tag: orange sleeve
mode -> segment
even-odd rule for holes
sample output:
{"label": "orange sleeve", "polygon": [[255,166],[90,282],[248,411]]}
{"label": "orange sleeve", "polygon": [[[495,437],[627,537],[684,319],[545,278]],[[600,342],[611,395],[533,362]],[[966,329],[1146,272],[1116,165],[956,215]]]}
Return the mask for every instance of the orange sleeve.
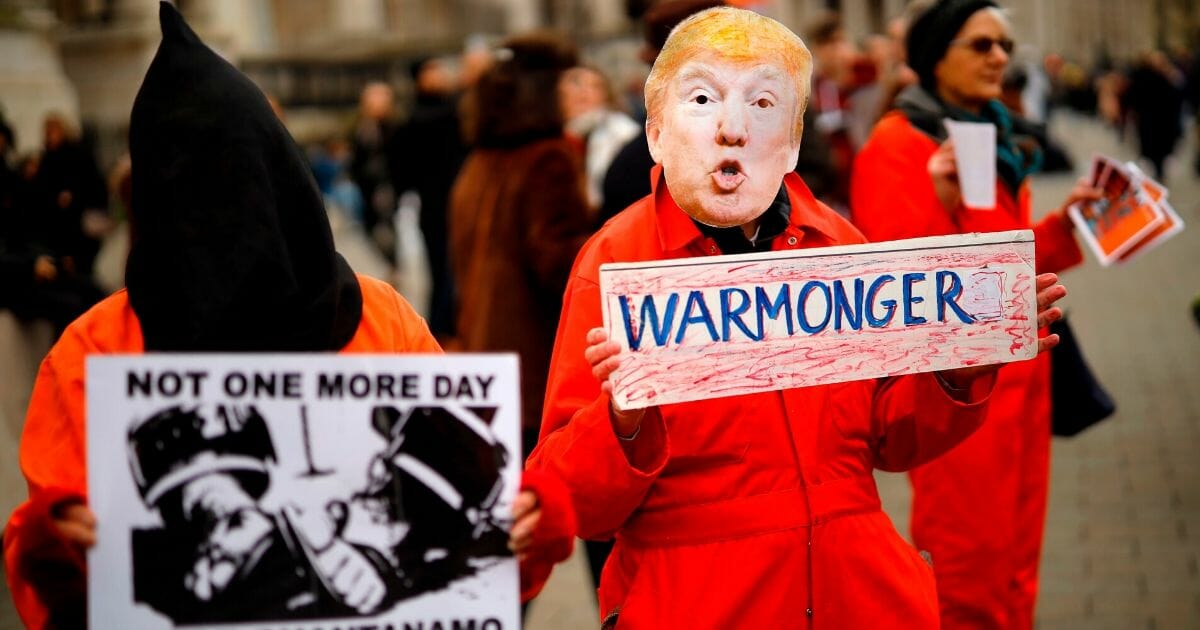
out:
{"label": "orange sleeve", "polygon": [[436,339],[429,329],[426,321],[420,316],[406,299],[397,292],[393,291],[396,311],[399,315],[400,326],[402,330],[402,341],[398,351],[416,353],[432,353],[439,354],[443,351]]}
{"label": "orange sleeve", "polygon": [[[580,527],[580,536],[586,539],[604,539],[616,531],[639,506],[664,467],[669,456],[669,443],[664,421],[655,408],[647,410],[637,440],[622,442],[617,439],[609,417],[610,397],[601,393],[600,386],[584,356],[587,331],[602,324],[599,287],[592,281],[575,275],[568,286],[551,361],[540,439],[527,464],[529,470],[543,470],[565,481],[570,491]],[[576,266],[587,263],[587,249]]]}
{"label": "orange sleeve", "polygon": [[1052,212],[1034,225],[1036,269],[1038,273],[1054,272],[1058,273],[1082,263],[1082,253],[1073,233],[1073,224],[1063,212]]}
{"label": "orange sleeve", "polygon": [[86,350],[78,334],[69,329],[41,365],[25,421],[20,450],[21,467],[29,485],[29,499],[18,507],[6,525],[4,533],[4,552],[9,587],[21,619],[30,628],[46,627],[52,616],[83,614],[86,591],[86,566],[84,556],[58,536],[52,520],[53,510],[66,501],[87,501],[83,371]]}
{"label": "orange sleeve", "polygon": [[881,426],[877,433],[880,437],[877,445],[874,466],[882,470],[896,472],[909,470],[942,455],[968,437],[982,425],[995,380],[994,376],[978,378],[966,395],[967,403],[956,400],[939,384],[933,372],[881,379],[874,399],[873,414]]}
{"label": "orange sleeve", "polygon": [[360,353],[424,353],[441,354],[442,349],[429,329],[427,324],[406,299],[390,285],[380,280],[359,274],[358,278],[362,294],[362,319],[357,333],[341,352]]}
{"label": "orange sleeve", "polygon": [[573,551],[577,525],[569,491],[564,483],[556,477],[540,471],[527,471],[523,474],[522,489],[531,491],[536,495],[541,513],[533,535],[532,544],[520,564],[521,602],[527,602],[537,596],[548,579],[555,564],[567,559]]}

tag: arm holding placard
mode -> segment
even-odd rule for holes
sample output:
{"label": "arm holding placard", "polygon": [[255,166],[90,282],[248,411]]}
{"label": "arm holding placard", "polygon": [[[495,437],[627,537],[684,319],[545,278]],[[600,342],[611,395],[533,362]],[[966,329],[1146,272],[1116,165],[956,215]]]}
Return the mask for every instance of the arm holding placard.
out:
{"label": "arm holding placard", "polygon": [[568,488],[562,480],[541,471],[528,470],[523,473],[521,492],[514,502],[513,511],[515,522],[511,531],[509,547],[516,554],[520,564],[521,602],[527,602],[538,594],[548,579],[554,565],[570,557],[578,527]]}
{"label": "arm holding placard", "polygon": [[[542,430],[538,446],[530,456],[528,468],[546,470],[564,480],[570,489],[580,525],[580,536],[586,539],[601,539],[616,531],[642,502],[646,494],[665,466],[669,453],[669,440],[661,414],[654,408],[646,410],[638,423],[630,417],[618,416],[612,412],[611,398],[587,358],[589,331],[602,326],[599,287],[595,282],[574,275],[568,287],[550,370]],[[637,430],[637,438],[630,441],[618,439],[619,430],[626,437]],[[610,356],[588,355],[598,363],[604,363]]]}
{"label": "arm holding placard", "polygon": [[[971,434],[983,419],[983,404],[991,393],[999,364],[958,368],[927,374],[882,379],[875,392],[872,413],[876,427],[873,433],[881,437],[878,467],[888,470],[905,470],[936,457]],[[604,329],[594,328],[587,332],[584,357],[606,398],[611,396],[612,388],[609,378],[621,362],[622,347],[609,339]],[[1043,327],[1061,317],[1061,309],[1053,305],[1067,293],[1054,274],[1042,274],[1036,281],[1037,325]],[[623,410],[610,403],[609,415],[613,430],[632,462],[645,410]],[[1057,336],[1051,335],[1038,341],[1038,352],[1047,351],[1059,342]]]}
{"label": "arm holding placard", "polygon": [[34,388],[24,426],[20,452],[21,465],[29,486],[29,499],[20,505],[8,521],[4,533],[4,551],[9,587],[21,619],[28,627],[42,627],[48,624],[64,625],[73,620],[83,621],[86,611],[86,549],[95,542],[95,517],[86,506],[86,472],[84,466],[83,364],[79,357],[94,349],[74,327],[70,326],[42,363]]}
{"label": "arm holding placard", "polygon": [[[882,379],[875,395],[873,413],[880,438],[877,445],[875,467],[888,471],[904,471],[934,459],[971,435],[984,419],[985,405],[996,379],[1000,364],[975,366],[905,377]],[[1054,274],[1042,274],[1037,277],[1037,327],[1042,328],[1062,317],[1062,309],[1055,305],[1067,293]],[[1038,353],[1047,352],[1059,343],[1058,335],[1049,335],[1038,340]]]}

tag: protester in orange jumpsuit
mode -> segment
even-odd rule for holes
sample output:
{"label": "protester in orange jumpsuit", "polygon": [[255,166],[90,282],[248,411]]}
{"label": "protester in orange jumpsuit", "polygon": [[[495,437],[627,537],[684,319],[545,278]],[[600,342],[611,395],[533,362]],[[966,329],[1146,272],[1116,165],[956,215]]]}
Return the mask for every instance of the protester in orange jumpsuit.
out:
{"label": "protester in orange jumpsuit", "polygon": [[[354,353],[441,352],[423,320],[388,284],[355,275],[334,249],[325,209],[304,158],[270,108],[263,94],[245,77],[201,43],[169,3],[161,3],[163,42],[138,94],[131,120],[134,240],[127,269],[128,289],[115,293],[70,325],[41,365],[26,420],[20,453],[30,495],[6,523],[4,547],[8,584],[23,622],[30,628],[86,626],[86,550],[96,542],[97,520],[88,508],[85,457],[85,357],[96,354],[205,351],[337,352]],[[515,503],[510,545],[521,559],[523,597],[532,597],[548,576],[551,566],[571,553],[575,519],[562,481],[537,473],[528,475]]]}
{"label": "protester in orange jumpsuit", "polygon": [[[1060,210],[1031,225],[1028,176],[1040,162],[1036,150],[1021,133],[1022,127],[997,101],[1011,46],[1008,21],[990,0],[943,0],[915,19],[907,37],[908,61],[921,80],[898,95],[896,108],[880,121],[857,158],[852,180],[852,221],[870,240],[878,241],[947,234],[1034,229],[1037,272],[1058,272],[1081,262],[1069,221]],[[944,628],[1032,628],[1038,564],[1045,516],[1050,435],[1049,355],[1001,367],[983,427],[944,457],[913,470],[912,538],[917,548],[931,552]],[[943,118],[997,125],[996,208],[966,208],[961,200],[952,145],[943,126]],[[1067,202],[1095,197],[1097,193],[1081,183]]]}
{"label": "protester in orange jumpsuit", "polygon": [[[598,274],[600,264],[862,243],[859,232],[816,199],[792,171],[796,163],[812,60],[800,39],[777,22],[746,10],[720,7],[696,14],[677,26],[655,64],[646,86],[648,140],[656,162],[652,193],[608,222],[588,243],[575,262],[554,350],[541,438],[527,466],[563,477],[571,489],[583,537],[617,537],[599,587],[600,613],[606,628],[930,628],[938,623],[932,570],[897,534],[881,508],[872,469],[903,470],[932,459],[969,435],[981,421],[995,368],[985,367],[796,389],[623,411],[612,406],[609,377],[623,357],[603,329]],[[1049,304],[1066,293],[1051,275],[1039,278],[1039,321],[1053,320],[1061,313]]]}

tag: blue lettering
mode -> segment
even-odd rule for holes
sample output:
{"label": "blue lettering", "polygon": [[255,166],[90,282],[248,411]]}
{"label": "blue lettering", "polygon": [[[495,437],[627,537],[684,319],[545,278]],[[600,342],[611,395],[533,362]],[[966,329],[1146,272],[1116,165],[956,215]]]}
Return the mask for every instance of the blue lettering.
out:
{"label": "blue lettering", "polygon": [[[938,321],[946,322],[945,308],[948,304],[954,313],[963,323],[973,323],[974,318],[963,311],[956,301],[962,291],[962,285],[958,274],[952,271],[946,270],[937,272],[936,280],[938,288],[937,305]],[[946,288],[943,280],[950,277],[950,286]]]}
{"label": "blue lettering", "polygon": [[764,320],[764,314],[772,320],[777,319],[782,310],[784,314],[789,337],[794,334],[794,327],[792,317],[790,297],[790,284],[783,283],[779,292],[774,300],[770,300],[762,287],[756,287],[755,300],[756,304],[758,328],[760,332],[759,340],[765,335]]}
{"label": "blue lettering", "polygon": [[[762,339],[762,332],[761,323],[757,334],[748,329],[741,319],[741,315],[750,309],[750,298],[748,292],[739,288],[728,288],[720,290],[722,329],[722,341],[730,341],[731,323],[736,326],[751,340],[758,341]],[[741,298],[741,302],[738,307],[732,308],[732,298],[735,294]]]}
{"label": "blue lettering", "polygon": [[[818,281],[809,281],[801,289],[797,301],[797,318],[802,330],[810,335],[822,331],[828,324],[832,315],[832,303],[830,290],[828,286]],[[825,301],[825,314],[819,325],[813,326],[808,323],[806,309],[808,295],[817,288],[823,293]]]}
{"label": "blue lettering", "polygon": [[630,348],[635,352],[639,349],[646,326],[647,317],[649,318],[653,337],[657,346],[661,347],[665,345],[669,339],[675,311],[679,300],[678,294],[671,293],[668,298],[664,315],[661,326],[656,307],[652,296],[646,296],[643,300],[640,312],[640,318],[636,333],[633,329],[628,297],[624,295],[619,296],[619,301],[622,313],[622,319]]}
{"label": "blue lettering", "polygon": [[894,317],[896,306],[895,300],[884,300],[879,303],[885,308],[886,313],[884,317],[880,318],[876,318],[874,314],[874,304],[878,293],[885,284],[895,280],[894,276],[886,274],[877,278],[871,285],[867,294],[866,301],[865,316],[870,327],[877,328],[886,327]]}
{"label": "blue lettering", "polygon": [[834,300],[834,329],[840,331],[842,327],[843,312],[852,330],[862,330],[862,320],[864,289],[864,281],[858,277],[854,281],[854,300],[853,309],[848,299],[843,281],[839,279],[834,281],[833,292]]}
{"label": "blue lettering", "polygon": [[[685,306],[683,318],[675,339],[676,344],[682,344],[689,323],[705,323],[712,341],[716,342],[719,338],[710,313],[704,301],[702,291],[694,290],[689,293],[688,300]],[[692,315],[694,305],[700,310],[697,315]]]}
{"label": "blue lettering", "polygon": [[904,309],[904,321],[906,326],[922,324],[927,323],[927,320],[923,317],[913,315],[912,306],[925,300],[920,297],[912,296],[912,284],[924,281],[925,277],[925,273],[908,273],[903,276],[902,282]]}

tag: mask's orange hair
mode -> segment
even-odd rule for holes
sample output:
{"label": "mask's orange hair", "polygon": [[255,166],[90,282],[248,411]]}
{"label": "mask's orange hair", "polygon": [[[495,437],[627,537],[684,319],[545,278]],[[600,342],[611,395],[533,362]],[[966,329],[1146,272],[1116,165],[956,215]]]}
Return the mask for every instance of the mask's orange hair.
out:
{"label": "mask's orange hair", "polygon": [[649,127],[658,124],[668,87],[682,65],[688,61],[706,54],[714,54],[720,59],[738,64],[774,63],[785,71],[794,82],[797,99],[794,136],[798,142],[803,130],[803,115],[808,99],[812,68],[811,54],[798,36],[779,22],[751,11],[729,7],[717,7],[694,14],[673,29],[651,70],[645,85],[645,94]]}

